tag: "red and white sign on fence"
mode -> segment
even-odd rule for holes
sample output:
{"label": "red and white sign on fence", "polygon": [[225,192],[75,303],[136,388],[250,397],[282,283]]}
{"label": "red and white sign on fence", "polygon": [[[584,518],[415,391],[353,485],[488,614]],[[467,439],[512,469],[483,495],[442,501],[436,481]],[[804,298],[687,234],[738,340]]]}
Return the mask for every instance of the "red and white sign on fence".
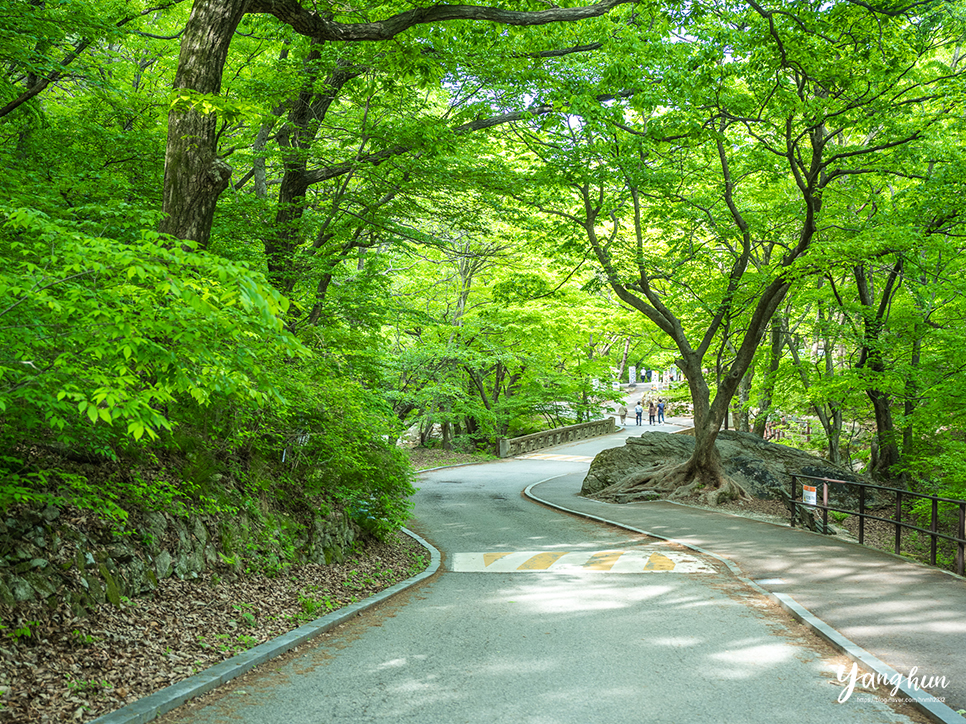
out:
{"label": "red and white sign on fence", "polygon": [[803,485],[803,502],[812,505],[817,505],[817,490],[816,486]]}

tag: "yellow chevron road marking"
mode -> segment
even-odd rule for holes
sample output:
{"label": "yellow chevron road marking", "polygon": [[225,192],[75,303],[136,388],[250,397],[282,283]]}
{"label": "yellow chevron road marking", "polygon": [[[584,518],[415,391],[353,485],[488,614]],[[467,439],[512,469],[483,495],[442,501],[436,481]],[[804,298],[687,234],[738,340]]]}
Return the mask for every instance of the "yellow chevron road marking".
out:
{"label": "yellow chevron road marking", "polygon": [[511,553],[483,553],[484,566],[488,566],[492,563],[510,554]]}
{"label": "yellow chevron road marking", "polygon": [[675,563],[665,556],[654,552],[649,558],[644,567],[644,570],[665,571],[673,570],[675,567]]}
{"label": "yellow chevron road marking", "polygon": [[595,553],[582,567],[588,570],[609,571],[623,554],[625,551],[612,551],[608,552]]}
{"label": "yellow chevron road marking", "polygon": [[696,556],[686,553],[643,547],[629,550],[589,551],[529,551],[497,552],[456,552],[449,556],[451,570],[459,572],[515,573],[522,572],[540,572],[577,574],[600,573],[713,573],[715,568]]}
{"label": "yellow chevron road marking", "polygon": [[556,552],[545,552],[535,555],[516,568],[519,570],[544,570],[548,568],[566,553]]}

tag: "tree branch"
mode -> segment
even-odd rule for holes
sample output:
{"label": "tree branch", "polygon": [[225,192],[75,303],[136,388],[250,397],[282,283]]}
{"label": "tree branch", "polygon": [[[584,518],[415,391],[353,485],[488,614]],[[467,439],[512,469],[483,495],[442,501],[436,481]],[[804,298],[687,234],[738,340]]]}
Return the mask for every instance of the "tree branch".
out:
{"label": "tree branch", "polygon": [[[393,157],[411,152],[417,148],[413,145],[398,144],[382,150],[359,156],[354,160],[307,172],[305,176],[308,186],[338,177],[362,165],[378,166]],[[560,109],[550,102],[529,107],[525,110],[512,112],[464,123],[451,129],[453,135],[458,136],[517,121],[533,116],[545,115]],[[634,91],[624,91],[616,94],[603,94],[596,97],[599,103],[632,96]]]}
{"label": "tree branch", "polygon": [[306,9],[296,0],[253,0],[247,11],[251,13],[270,14],[291,27],[298,33],[322,41],[377,41],[390,39],[414,26],[457,20],[478,20],[507,25],[532,26],[574,21],[601,16],[617,6],[637,0],[605,0],[589,6],[570,8],[557,8],[530,12],[505,10],[499,8],[464,5],[435,5],[403,12],[380,21],[361,23],[346,23],[336,22]]}
{"label": "tree branch", "polygon": [[[82,38],[75,43],[73,48],[60,62],[57,69],[50,72],[46,76],[27,88],[23,93],[0,109],[0,118],[4,117],[26,102],[39,94],[51,84],[63,77],[66,68],[84,52],[93,42],[93,38]],[[167,9],[184,1],[185,0],[170,0],[170,1],[124,18],[114,24],[119,28],[139,17],[160,10]]]}

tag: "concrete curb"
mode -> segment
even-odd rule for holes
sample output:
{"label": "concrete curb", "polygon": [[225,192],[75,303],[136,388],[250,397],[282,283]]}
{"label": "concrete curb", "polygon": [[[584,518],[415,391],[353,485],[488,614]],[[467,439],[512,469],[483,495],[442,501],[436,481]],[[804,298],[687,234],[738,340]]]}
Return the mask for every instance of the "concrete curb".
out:
{"label": "concrete curb", "polygon": [[523,492],[526,497],[552,508],[661,540],[680,545],[713,558],[723,564],[739,580],[777,603],[795,618],[808,626],[835,648],[852,660],[886,679],[900,682],[899,689],[907,700],[926,714],[942,724],[964,724],[966,719],[933,696],[910,685],[908,680],[886,664],[848,639],[795,601],[791,596],[766,590],[744,575],[735,563],[706,549],[671,538],[633,527],[629,525],[565,507],[538,497],[532,490],[537,486],[567,474],[541,480],[527,487]]}
{"label": "concrete curb", "polygon": [[213,666],[197,674],[147,696],[133,703],[97,718],[90,724],[141,724],[152,720],[180,706],[189,700],[208,692],[249,671],[260,664],[279,656],[350,619],[435,574],[441,565],[441,553],[418,535],[404,528],[403,532],[431,552],[431,561],[427,569],[368,598],[340,609]]}

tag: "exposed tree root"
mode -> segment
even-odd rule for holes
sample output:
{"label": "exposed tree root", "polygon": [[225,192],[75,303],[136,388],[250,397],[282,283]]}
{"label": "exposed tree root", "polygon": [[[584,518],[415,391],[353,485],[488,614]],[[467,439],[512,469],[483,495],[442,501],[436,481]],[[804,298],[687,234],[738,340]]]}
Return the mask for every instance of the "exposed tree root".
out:
{"label": "exposed tree root", "polygon": [[661,462],[643,470],[638,470],[619,481],[597,492],[593,497],[603,501],[620,503],[659,498],[673,500],[697,495],[703,503],[714,506],[734,499],[751,499],[742,487],[719,472],[696,470],[688,463]]}

